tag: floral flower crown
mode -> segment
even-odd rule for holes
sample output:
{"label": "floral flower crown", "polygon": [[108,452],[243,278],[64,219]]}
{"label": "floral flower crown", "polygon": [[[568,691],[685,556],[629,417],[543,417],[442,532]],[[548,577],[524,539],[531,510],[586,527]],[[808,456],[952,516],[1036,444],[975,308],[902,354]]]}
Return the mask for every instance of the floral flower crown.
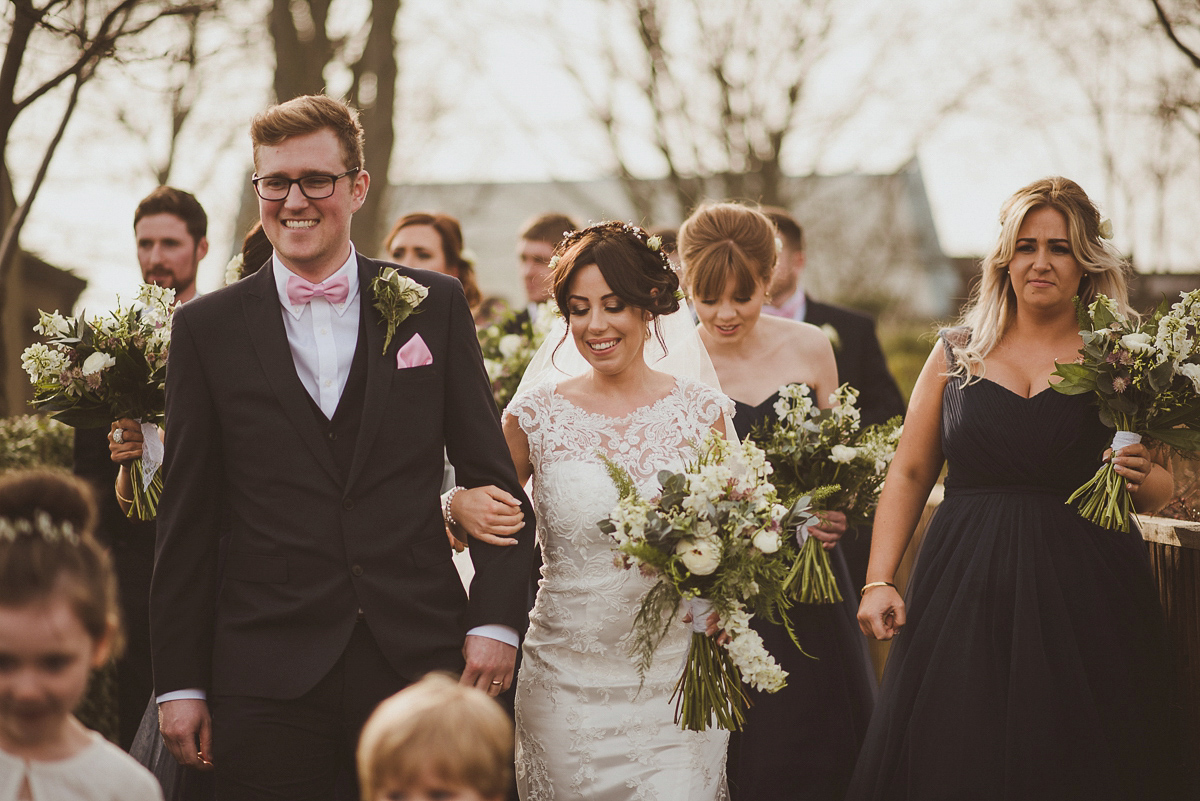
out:
{"label": "floral flower crown", "polygon": [[548,265],[550,270],[554,270],[565,252],[588,234],[593,232],[602,233],[622,234],[631,237],[646,247],[649,251],[657,256],[663,270],[674,270],[662,246],[661,236],[652,236],[643,228],[634,224],[617,221],[604,221],[578,230],[565,232]]}
{"label": "floral flower crown", "polygon": [[34,512],[32,520],[23,517],[14,519],[0,516],[0,542],[15,543],[19,537],[38,537],[49,543],[65,542],[72,545],[78,544],[79,538],[72,523],[68,520],[56,525],[49,513],[39,509]]}

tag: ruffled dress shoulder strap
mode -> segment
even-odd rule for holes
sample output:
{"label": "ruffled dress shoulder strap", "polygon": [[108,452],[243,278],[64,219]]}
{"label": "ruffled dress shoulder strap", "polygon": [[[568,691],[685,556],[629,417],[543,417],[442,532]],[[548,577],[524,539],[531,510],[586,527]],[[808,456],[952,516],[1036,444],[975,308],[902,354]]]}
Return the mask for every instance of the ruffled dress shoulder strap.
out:
{"label": "ruffled dress shoulder strap", "polygon": [[957,362],[954,349],[966,347],[970,342],[972,332],[968,326],[957,326],[939,329],[938,335],[943,344],[948,369],[956,368]]}

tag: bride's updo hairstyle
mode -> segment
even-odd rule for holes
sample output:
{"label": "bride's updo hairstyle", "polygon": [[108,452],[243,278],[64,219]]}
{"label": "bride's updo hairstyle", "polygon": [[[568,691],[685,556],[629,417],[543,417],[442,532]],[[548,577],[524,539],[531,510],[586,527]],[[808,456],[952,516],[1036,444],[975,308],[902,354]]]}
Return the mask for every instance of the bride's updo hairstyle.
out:
{"label": "bride's updo hairstyle", "polygon": [[1047,207],[1060,211],[1066,219],[1071,253],[1083,271],[1078,290],[1079,301],[1087,306],[1101,293],[1114,300],[1124,315],[1136,316],[1128,303],[1127,264],[1110,241],[1111,223],[1103,221],[1097,208],[1079,185],[1066,178],[1055,176],[1035,181],[1019,190],[1006,201],[1000,211],[1000,236],[981,264],[981,274],[974,287],[959,323],[969,331],[969,341],[962,335],[951,337],[955,362],[949,374],[962,376],[969,385],[984,376],[984,360],[996,346],[1016,315],[1016,297],[1007,269],[1015,254],[1019,229],[1029,213]]}
{"label": "bride's updo hairstyle", "polygon": [[723,294],[730,277],[734,278],[738,294],[752,295],[758,284],[768,285],[777,259],[778,233],[770,219],[755,209],[736,203],[703,204],[681,225],[679,232],[679,253],[691,297],[705,299],[717,298]]}
{"label": "bride's updo hairstyle", "polygon": [[564,318],[569,320],[568,298],[570,285],[577,271],[588,265],[596,265],[610,288],[627,305],[647,311],[655,318],[675,312],[680,308],[679,281],[663,250],[660,238],[651,236],[641,227],[609,220],[567,234],[559,244],[551,261],[551,285],[556,304]]}

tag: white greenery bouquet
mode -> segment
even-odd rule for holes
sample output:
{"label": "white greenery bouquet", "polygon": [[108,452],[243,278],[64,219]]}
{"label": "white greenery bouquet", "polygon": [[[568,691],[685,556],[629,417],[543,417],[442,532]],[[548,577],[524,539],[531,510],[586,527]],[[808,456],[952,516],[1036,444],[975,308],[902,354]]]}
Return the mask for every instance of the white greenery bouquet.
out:
{"label": "white greenery bouquet", "polygon": [[165,408],[164,388],[174,290],[143,283],[138,292],[136,306],[120,306],[110,314],[88,318],[42,312],[34,330],[46,338],[46,342],[33,344],[22,353],[22,364],[34,387],[33,406],[72,427],[103,427],[119,417],[134,418],[143,424],[146,444],[143,457],[130,464],[134,490],[130,516],[147,521],[155,516],[162,488],[160,443],[154,425],[161,421]]}
{"label": "white greenery bouquet", "polygon": [[[1075,362],[1059,365],[1054,373],[1063,379],[1052,388],[1067,395],[1094,393],[1102,423],[1116,431],[1112,444],[1113,451],[1148,437],[1189,456],[1200,449],[1200,348],[1197,341],[1200,324],[1200,290],[1192,290],[1168,308],[1165,300],[1153,314],[1141,321],[1121,316],[1113,300],[1101,294],[1088,306],[1078,308],[1083,346]],[[1083,517],[1103,527],[1129,531],[1133,504],[1124,479],[1117,474],[1110,460],[1105,460],[1093,477],[1067,499]]]}
{"label": "white greenery bouquet", "polygon": [[[679,473],[660,471],[661,495],[647,499],[639,496],[628,472],[605,457],[606,464],[621,496],[615,511],[598,526],[613,537],[626,565],[657,577],[657,583],[647,592],[635,619],[631,649],[644,676],[661,641],[683,606],[691,613],[693,634],[686,665],[671,697],[676,701],[676,721],[686,730],[705,730],[714,722],[725,730],[740,730],[748,700],[740,684],[773,693],[785,686],[787,674],[775,661],[749,623],[754,613],[787,623],[784,612],[790,604],[783,587],[796,553],[782,533],[789,509],[779,504],[767,478],[771,470],[762,452],[751,443],[733,444],[713,432],[697,448],[698,456]],[[715,610],[728,641],[724,646],[704,634],[710,613]]]}
{"label": "white greenery bouquet", "polygon": [[[801,383],[781,386],[775,408],[777,422],[756,427],[750,436],[764,450],[773,470],[773,482],[784,503],[845,512],[849,525],[867,523],[873,513],[902,429],[900,417],[861,430],[857,404],[858,391],[843,383],[830,397],[830,409],[818,409],[810,387]],[[809,520],[790,521],[802,546],[789,585],[795,599],[805,603],[834,603],[842,600],[828,556],[821,543],[807,534]]]}
{"label": "white greenery bouquet", "polygon": [[478,330],[478,336],[494,399],[501,414],[513,396],[532,358],[545,339],[557,315],[557,310],[547,303],[539,304],[536,324],[510,311],[497,322]]}

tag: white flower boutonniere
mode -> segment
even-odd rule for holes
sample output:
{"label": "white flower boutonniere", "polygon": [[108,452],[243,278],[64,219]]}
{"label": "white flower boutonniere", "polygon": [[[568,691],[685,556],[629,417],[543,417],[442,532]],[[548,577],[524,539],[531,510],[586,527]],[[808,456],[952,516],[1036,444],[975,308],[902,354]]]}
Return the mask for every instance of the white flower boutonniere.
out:
{"label": "white flower boutonniere", "polygon": [[227,263],[224,274],[224,286],[228,286],[238,282],[241,278],[244,270],[244,265],[243,254],[238,253]]}
{"label": "white flower boutonniere", "polygon": [[831,344],[835,352],[840,350],[842,345],[840,335],[836,328],[832,324],[826,323],[819,327]]}
{"label": "white flower boutonniere", "polygon": [[371,289],[375,297],[374,306],[383,317],[387,327],[384,348],[385,354],[395,333],[397,326],[412,314],[419,313],[418,305],[428,296],[428,288],[410,278],[400,275],[396,268],[386,267],[372,280]]}

